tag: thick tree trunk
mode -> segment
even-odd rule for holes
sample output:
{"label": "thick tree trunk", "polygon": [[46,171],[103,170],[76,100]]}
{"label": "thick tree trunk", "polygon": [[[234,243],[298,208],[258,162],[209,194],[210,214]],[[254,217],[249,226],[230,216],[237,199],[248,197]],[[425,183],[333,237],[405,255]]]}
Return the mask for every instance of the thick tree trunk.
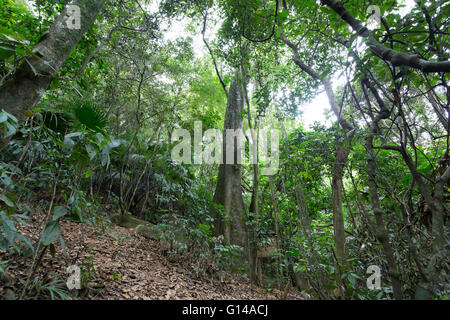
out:
{"label": "thick tree trunk", "polygon": [[[84,33],[88,30],[95,20],[106,0],[74,0],[71,4],[80,7],[80,29],[72,29],[68,27],[72,18],[68,15],[67,5],[50,28],[49,32],[43,37],[33,50],[34,56],[27,56],[19,67],[14,75],[0,88],[0,107],[18,118],[23,118],[26,110],[31,110],[41,99],[49,85],[82,37]],[[2,136],[0,136],[0,148],[2,145]]]}
{"label": "thick tree trunk", "polygon": [[241,115],[244,105],[241,81],[239,73],[237,71],[235,77],[231,85],[229,91],[224,128],[223,151],[222,155],[223,163],[219,167],[219,171],[218,180],[213,200],[214,204],[219,204],[223,206],[225,215],[223,217],[218,210],[214,210],[215,222],[215,231],[216,235],[224,235],[227,243],[239,245],[245,248],[247,247],[247,238],[245,224],[245,209],[242,196],[241,183],[241,170],[240,165],[236,163],[241,151],[237,147],[236,142],[233,149],[235,164],[226,164],[227,154],[227,147],[226,130],[231,129],[235,130],[242,129],[243,125]]}

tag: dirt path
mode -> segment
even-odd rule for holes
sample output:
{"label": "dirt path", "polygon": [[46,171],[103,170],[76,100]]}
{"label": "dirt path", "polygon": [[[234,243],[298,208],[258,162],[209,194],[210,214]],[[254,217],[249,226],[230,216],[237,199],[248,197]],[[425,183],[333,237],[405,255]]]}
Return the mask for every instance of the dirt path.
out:
{"label": "dirt path", "polygon": [[[276,290],[270,293],[265,289],[250,285],[248,279],[227,274],[222,282],[210,275],[198,274],[190,261],[185,258],[174,259],[163,252],[158,241],[145,238],[135,234],[131,230],[113,225],[108,226],[104,233],[101,227],[67,221],[62,221],[61,224],[67,255],[64,255],[60,245],[56,245],[56,254],[53,259],[49,253],[45,253],[39,273],[40,277],[51,279],[50,273],[56,273],[66,279],[65,271],[68,265],[74,264],[92,272],[89,281],[88,289],[82,291],[79,298],[86,299],[264,299],[280,299],[284,294]],[[25,261],[21,259],[14,259],[9,263],[8,273],[14,277],[16,287],[25,280],[31,263],[31,257]],[[33,242],[37,241],[43,214],[35,214],[27,227],[20,228]],[[290,299],[302,299],[302,296],[291,289],[286,298]],[[1,260],[8,259],[5,253],[0,251]]]}

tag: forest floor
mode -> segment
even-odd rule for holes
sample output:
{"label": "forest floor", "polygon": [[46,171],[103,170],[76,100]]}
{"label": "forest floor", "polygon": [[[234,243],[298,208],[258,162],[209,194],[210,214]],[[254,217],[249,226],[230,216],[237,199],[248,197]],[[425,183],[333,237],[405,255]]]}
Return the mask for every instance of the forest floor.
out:
{"label": "forest floor", "polygon": [[[226,273],[220,279],[214,275],[196,272],[195,263],[189,257],[171,256],[161,249],[159,241],[145,238],[135,234],[133,230],[110,224],[103,230],[101,226],[69,221],[60,222],[66,250],[65,254],[59,242],[55,246],[54,258],[47,249],[36,275],[45,280],[42,284],[51,282],[57,274],[64,280],[68,277],[66,270],[69,265],[77,265],[86,271],[88,285],[78,293],[78,299],[137,299],[141,300],[194,299],[305,299],[293,288],[285,288],[281,291],[275,289],[271,290],[252,285],[247,278]],[[6,274],[13,280],[10,286],[18,295],[29,274],[32,257],[25,259],[14,256],[7,256],[7,253],[0,250],[0,261],[9,260]],[[35,244],[43,227],[45,213],[37,209],[27,222],[27,226],[21,226],[19,230]],[[0,286],[0,297],[3,296],[4,288]]]}

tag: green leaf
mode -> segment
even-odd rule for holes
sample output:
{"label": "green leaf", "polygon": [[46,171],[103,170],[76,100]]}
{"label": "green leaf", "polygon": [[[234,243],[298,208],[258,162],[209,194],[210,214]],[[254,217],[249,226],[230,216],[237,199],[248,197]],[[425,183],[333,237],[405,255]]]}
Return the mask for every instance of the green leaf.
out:
{"label": "green leaf", "polygon": [[280,23],[284,23],[286,20],[289,14],[289,10],[285,9],[287,10],[284,10],[278,14],[278,20]]}
{"label": "green leaf", "polygon": [[8,122],[5,122],[6,127],[7,131],[5,135],[6,138],[11,136],[15,134],[17,132],[17,128],[13,125]]}
{"label": "green leaf", "polygon": [[0,28],[1,34],[0,32],[0,37],[8,41],[15,43],[19,43],[26,42],[25,37],[24,37],[18,33],[11,30],[10,29]]}
{"label": "green leaf", "polygon": [[287,252],[287,256],[298,256],[300,254],[300,250],[298,249],[294,249],[294,250]]}
{"label": "green leaf", "polygon": [[59,88],[60,82],[58,79],[53,79],[51,83],[50,84],[49,88],[50,90],[54,90],[58,88]]}
{"label": "green leaf", "polygon": [[52,221],[47,224],[43,232],[42,236],[41,243],[44,247],[49,245],[58,239],[61,233],[60,225],[59,225],[58,221]]}
{"label": "green leaf", "polygon": [[5,60],[11,56],[14,55],[15,51],[14,49],[6,46],[0,46],[0,60]]}
{"label": "green leaf", "polygon": [[90,160],[93,160],[95,157],[97,153],[95,149],[92,145],[88,143],[85,147],[86,147],[86,150],[88,153]]}
{"label": "green leaf", "polygon": [[1,200],[9,207],[13,207],[15,206],[13,202],[14,201],[12,201],[5,195],[0,195],[0,200]]}
{"label": "green leaf", "polygon": [[294,272],[304,272],[306,269],[306,265],[295,263],[297,264],[294,264],[293,268]]}
{"label": "green leaf", "polygon": [[63,143],[64,147],[69,148],[67,149],[71,149],[75,144],[75,142],[73,140],[66,136],[64,139]]}
{"label": "green leaf", "polygon": [[19,47],[17,47],[16,50],[16,54],[22,57],[25,56],[26,56],[26,51],[23,49]]}
{"label": "green leaf", "polygon": [[0,123],[6,122],[8,118],[7,114],[5,114],[7,113],[3,111],[1,112],[0,113]]}
{"label": "green leaf", "polygon": [[108,152],[107,148],[104,148],[101,153],[101,162],[102,166],[110,167],[109,166],[110,162],[110,158],[109,151]]}
{"label": "green leaf", "polygon": [[67,214],[67,210],[66,207],[62,206],[56,206],[53,211],[53,221],[55,221],[62,217],[63,216]]}
{"label": "green leaf", "polygon": [[74,114],[77,120],[88,128],[94,131],[98,132],[105,128],[107,121],[106,114],[102,107],[93,102],[89,101],[75,101],[73,108]]}

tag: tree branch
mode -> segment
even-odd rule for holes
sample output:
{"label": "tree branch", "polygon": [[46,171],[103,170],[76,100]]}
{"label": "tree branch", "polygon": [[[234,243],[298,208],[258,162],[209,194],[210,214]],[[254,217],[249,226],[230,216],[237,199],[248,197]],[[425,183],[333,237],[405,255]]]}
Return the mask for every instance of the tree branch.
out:
{"label": "tree branch", "polygon": [[364,26],[361,21],[353,17],[344,7],[343,3],[338,0],[322,0],[323,3],[332,9],[346,22],[350,25],[352,29],[358,33],[358,35],[366,39],[369,47],[372,52],[383,60],[388,61],[394,66],[408,66],[420,70],[425,73],[438,72],[450,72],[450,61],[430,61],[422,59],[419,55],[414,55],[401,52],[397,52],[392,49],[388,48],[375,39],[371,32]]}
{"label": "tree branch", "polygon": [[203,15],[204,17],[202,35],[203,41],[207,48],[212,58],[216,73],[222,86],[226,96],[228,99],[228,92],[225,84],[221,76],[217,65],[216,60],[212,51],[207,41],[206,40],[205,35],[207,23],[207,13],[206,11]]}

